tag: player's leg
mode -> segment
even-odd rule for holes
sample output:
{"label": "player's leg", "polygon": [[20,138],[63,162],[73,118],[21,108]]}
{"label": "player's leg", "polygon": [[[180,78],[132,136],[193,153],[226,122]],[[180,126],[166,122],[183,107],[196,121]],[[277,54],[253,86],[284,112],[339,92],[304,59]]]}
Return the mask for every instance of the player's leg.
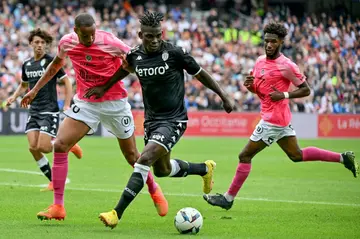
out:
{"label": "player's leg", "polygon": [[[134,136],[135,127],[130,105],[125,98],[124,100],[101,102],[101,116],[100,118],[102,123],[107,130],[116,136],[121,150],[128,163],[133,167],[135,163],[140,156],[140,154],[136,146],[135,135]],[[149,172],[146,182],[148,186],[148,190],[150,194],[159,215],[164,216],[168,213],[168,204],[160,188],[154,180],[153,175]]]}
{"label": "player's leg", "polygon": [[37,217],[42,220],[56,219],[59,220],[64,219],[66,214],[64,206],[64,193],[65,183],[68,171],[68,154],[69,150],[89,132],[95,132],[99,123],[99,116],[96,109],[92,109],[87,103],[78,102],[77,105],[73,105],[72,109],[67,110],[65,113],[67,116],[61,124],[56,138],[54,142],[54,158],[52,170],[52,178],[54,189],[54,203],[44,211],[38,213]]}
{"label": "player's leg", "polygon": [[52,175],[52,171],[50,165],[50,164],[45,155],[46,154],[52,152],[53,146],[52,142],[51,141],[53,137],[53,136],[43,132],[44,131],[40,130],[37,145],[38,150],[43,154],[43,158],[37,162],[41,163],[43,172],[47,172],[50,181],[46,187],[40,190],[41,192],[52,191],[53,191]]}
{"label": "player's leg", "polygon": [[145,135],[149,142],[153,142],[157,144],[165,149],[167,153],[156,161],[153,166],[154,170],[154,174],[158,177],[185,177],[188,175],[197,175],[202,176],[203,180],[203,192],[208,193],[211,191],[213,183],[213,172],[215,168],[216,164],[213,160],[208,160],[204,163],[192,163],[179,159],[170,159],[170,151],[179,140],[186,130],[187,126],[186,122],[167,122],[165,123],[155,123],[152,125],[145,127],[146,135]]}
{"label": "player's leg", "polygon": [[[150,166],[154,165],[154,171],[157,176],[169,176],[173,170],[170,161],[170,151],[173,146],[179,139],[186,129],[186,123],[154,123],[152,124],[145,124],[145,147],[140,157],[135,165],[134,171],[117,205],[111,212],[103,213],[99,216],[106,226],[113,228],[117,225],[118,221],[122,216],[125,210],[139,193],[142,189],[150,171]],[[176,174],[182,169],[185,175],[189,174],[189,167],[190,169],[190,174],[206,175],[206,166],[204,163],[202,166],[196,165],[194,170],[192,166],[179,159],[176,167],[179,169]],[[177,136],[174,138],[170,137],[174,131]],[[162,161],[162,163],[158,163],[158,159]]]}
{"label": "player's leg", "polygon": [[166,154],[167,152],[163,147],[153,142],[149,142],[145,147],[140,157],[137,161],[134,166],[134,171],[131,176],[126,186],[116,207],[112,211],[100,214],[99,217],[103,222],[105,226],[113,228],[117,225],[119,220],[122,216],[125,210],[140,192],[144,186],[149,174],[151,165],[159,158]]}
{"label": "player's leg", "polygon": [[[164,216],[167,214],[168,210],[168,204],[166,199],[164,196],[160,186],[156,183],[153,176],[151,172],[149,172],[148,177],[146,181],[146,183],[148,186],[148,190],[151,197],[153,201],[158,213],[160,216]],[[133,167],[136,162],[136,161],[140,156],[140,154],[137,149],[136,144],[135,137],[133,133],[130,137],[131,138],[123,139],[118,138],[118,141],[120,148],[128,163]]]}
{"label": "player's leg", "polygon": [[232,207],[234,199],[240,190],[242,186],[246,180],[251,170],[251,164],[252,158],[266,147],[271,145],[274,141],[277,132],[268,127],[267,123],[260,121],[249,140],[247,144],[238,156],[239,160],[235,175],[229,188],[224,194],[208,195],[204,195],[203,198],[211,205],[220,207],[228,210]]}
{"label": "player's leg", "polygon": [[[53,139],[55,139],[57,134],[58,129],[60,120],[60,116],[57,112],[53,114],[41,114],[37,117],[38,119],[38,123],[40,127],[40,133],[37,147],[40,151],[41,152],[45,154],[49,153],[53,151],[53,143],[54,143]],[[82,156],[82,151],[80,147],[77,144],[72,147],[70,151],[74,153],[77,158],[81,158]]]}
{"label": "player's leg", "polygon": [[154,163],[153,167],[155,176],[160,177],[186,177],[189,175],[200,175],[203,179],[203,192],[208,194],[212,190],[213,184],[213,174],[216,164],[214,161],[210,160],[205,161],[205,163],[193,163],[189,162],[179,159],[170,159],[170,152],[171,148],[167,148],[168,152],[167,154],[160,158]]}
{"label": "player's leg", "polygon": [[[125,139],[121,139],[117,138],[121,150],[125,158],[129,164],[133,167],[140,156],[140,154],[136,146],[135,136],[133,133],[129,138]],[[150,171],[146,182],[148,186],[148,190],[150,194],[156,193],[155,192],[158,186],[154,180],[154,178]]]}
{"label": "player's leg", "polygon": [[307,147],[300,150],[297,139],[295,135],[295,131],[292,128],[290,124],[289,126],[285,128],[283,132],[280,136],[280,138],[277,142],[282,149],[293,162],[301,162],[318,161],[339,163],[343,163],[345,167],[351,171],[354,177],[357,177],[359,173],[359,168],[358,164],[355,159],[355,155],[353,152],[349,151],[343,153],[339,153],[326,150],[314,147]]}
{"label": "player's leg", "polygon": [[32,130],[27,132],[27,137],[29,145],[29,150],[36,162],[37,162],[38,166],[43,173],[48,179],[50,182],[51,180],[51,168],[49,162],[47,158],[38,148],[38,142],[39,136],[40,134],[38,130]]}
{"label": "player's leg", "polygon": [[39,116],[37,115],[32,115],[34,116],[29,116],[28,123],[27,121],[25,133],[27,134],[27,137],[29,145],[29,150],[33,157],[37,163],[40,169],[43,173],[48,179],[50,182],[51,180],[51,170],[49,162],[46,156],[39,150],[38,143],[40,134],[40,130],[41,126],[39,124]]}

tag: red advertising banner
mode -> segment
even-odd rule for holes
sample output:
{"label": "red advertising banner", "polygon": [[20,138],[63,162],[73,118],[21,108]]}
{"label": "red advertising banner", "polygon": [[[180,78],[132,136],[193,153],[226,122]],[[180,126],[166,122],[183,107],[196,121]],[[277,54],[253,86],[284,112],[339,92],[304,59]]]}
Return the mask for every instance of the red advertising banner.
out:
{"label": "red advertising banner", "polygon": [[[260,113],[233,113],[229,114],[222,112],[198,111],[200,112],[188,112],[189,122],[188,120],[187,129],[185,133],[186,136],[229,136],[246,137],[250,137],[256,125],[260,119]],[[135,133],[139,136],[143,136],[143,124],[144,120],[143,111],[133,111],[133,113],[136,129]]]}
{"label": "red advertising banner", "polygon": [[360,114],[344,115],[331,114],[327,115],[318,115],[318,137],[360,137]]}

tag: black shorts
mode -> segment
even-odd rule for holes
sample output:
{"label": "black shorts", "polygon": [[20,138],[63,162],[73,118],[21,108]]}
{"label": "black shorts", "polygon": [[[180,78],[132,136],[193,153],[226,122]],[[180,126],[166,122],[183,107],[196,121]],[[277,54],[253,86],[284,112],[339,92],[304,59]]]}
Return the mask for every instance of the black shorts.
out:
{"label": "black shorts", "polygon": [[29,116],[26,126],[25,133],[27,133],[31,131],[39,131],[43,133],[47,134],[53,137],[56,137],[60,119],[60,115],[59,113],[49,114],[44,114],[38,113],[40,114],[34,114]]}
{"label": "black shorts", "polygon": [[154,142],[164,147],[168,152],[171,151],[172,147],[176,144],[184,133],[187,127],[187,122],[158,122],[154,121],[156,122],[150,122],[144,123],[144,136],[145,146],[149,141]]}

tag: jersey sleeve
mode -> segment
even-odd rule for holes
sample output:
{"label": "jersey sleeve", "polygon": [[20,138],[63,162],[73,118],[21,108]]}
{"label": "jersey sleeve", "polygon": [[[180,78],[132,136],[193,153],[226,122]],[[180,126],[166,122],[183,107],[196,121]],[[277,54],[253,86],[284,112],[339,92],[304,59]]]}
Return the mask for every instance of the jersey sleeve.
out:
{"label": "jersey sleeve", "polygon": [[66,45],[68,41],[67,39],[67,35],[65,35],[65,36],[61,38],[58,45],[58,49],[57,56],[62,59],[66,58],[67,54],[67,51],[65,49],[65,45]]}
{"label": "jersey sleeve", "polygon": [[110,33],[109,34],[107,37],[107,41],[106,43],[114,47],[113,52],[114,55],[118,57],[119,57],[123,54],[127,54],[130,51],[131,47],[126,44],[114,35],[115,34]]}
{"label": "jersey sleeve", "polygon": [[177,47],[175,51],[177,55],[179,62],[181,62],[182,69],[185,69],[188,74],[193,75],[197,75],[202,69],[201,67],[189,53],[183,48]]}
{"label": "jersey sleeve", "polygon": [[130,68],[126,70],[130,70],[133,74],[135,70],[134,69],[134,58],[136,54],[135,54],[133,50],[130,50],[126,55],[126,60],[128,64],[128,68]]}
{"label": "jersey sleeve", "polygon": [[306,78],[304,74],[300,72],[300,70],[298,66],[294,63],[290,61],[289,61],[286,63],[286,67],[284,77],[288,79],[293,85],[298,86],[305,82]]}
{"label": "jersey sleeve", "polygon": [[28,82],[28,80],[25,70],[25,61],[24,64],[22,66],[22,81],[24,82]]}
{"label": "jersey sleeve", "polygon": [[67,76],[67,75],[62,67],[57,73],[54,78],[57,79],[61,80]]}

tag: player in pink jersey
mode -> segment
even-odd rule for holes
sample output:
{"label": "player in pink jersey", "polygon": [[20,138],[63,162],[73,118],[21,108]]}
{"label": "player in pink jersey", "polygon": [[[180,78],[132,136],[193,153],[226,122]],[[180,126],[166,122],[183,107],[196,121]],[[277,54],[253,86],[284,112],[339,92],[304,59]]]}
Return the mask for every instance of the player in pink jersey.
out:
{"label": "player in pink jersey", "polygon": [[[287,32],[286,28],[280,23],[270,23],[264,27],[264,38],[266,55],[260,56],[257,60],[254,67],[253,73],[246,77],[244,84],[250,92],[258,95],[261,101],[261,119],[250,138],[248,143],[239,155],[239,163],[233,180],[227,192],[223,194],[209,195],[204,194],[204,199],[210,204],[214,206],[218,206],[227,210],[232,207],[234,199],[251,171],[251,161],[253,157],[267,146],[269,146],[275,141],[293,162],[321,161],[328,162],[343,163],[345,167],[351,171],[354,177],[358,177],[359,169],[354,153],[349,151],[341,154],[313,147],[299,148],[295,132],[290,123],[291,119],[291,114],[289,106],[289,99],[304,97],[310,95],[310,89],[305,77],[299,70],[298,66],[289,59],[279,52]],[[287,92],[291,83],[298,87],[296,91]]]}
{"label": "player in pink jersey", "polygon": [[[66,214],[64,206],[64,194],[65,182],[68,171],[68,152],[70,148],[83,138],[86,134],[95,132],[101,121],[105,128],[117,137],[120,148],[128,163],[133,166],[140,155],[136,147],[134,132],[134,123],[130,105],[127,100],[127,93],[121,82],[112,86],[101,98],[83,98],[87,88],[105,84],[121,65],[120,56],[128,52],[131,48],[110,33],[96,29],[93,17],[86,13],[78,15],[75,19],[74,33],[63,36],[58,47],[58,54],[49,65],[44,74],[31,91],[25,95],[21,103],[24,108],[34,99],[40,89],[58,72],[65,63],[65,57],[68,56],[71,60],[76,73],[77,93],[74,97],[74,106],[65,112],[67,116],[61,124],[58,133],[54,146],[53,180],[54,192],[54,203],[45,210],[36,214],[40,220],[56,219],[60,220],[65,218]],[[168,204],[159,186],[155,182],[150,173],[147,179],[149,191],[159,215],[164,217],[168,211]]]}

